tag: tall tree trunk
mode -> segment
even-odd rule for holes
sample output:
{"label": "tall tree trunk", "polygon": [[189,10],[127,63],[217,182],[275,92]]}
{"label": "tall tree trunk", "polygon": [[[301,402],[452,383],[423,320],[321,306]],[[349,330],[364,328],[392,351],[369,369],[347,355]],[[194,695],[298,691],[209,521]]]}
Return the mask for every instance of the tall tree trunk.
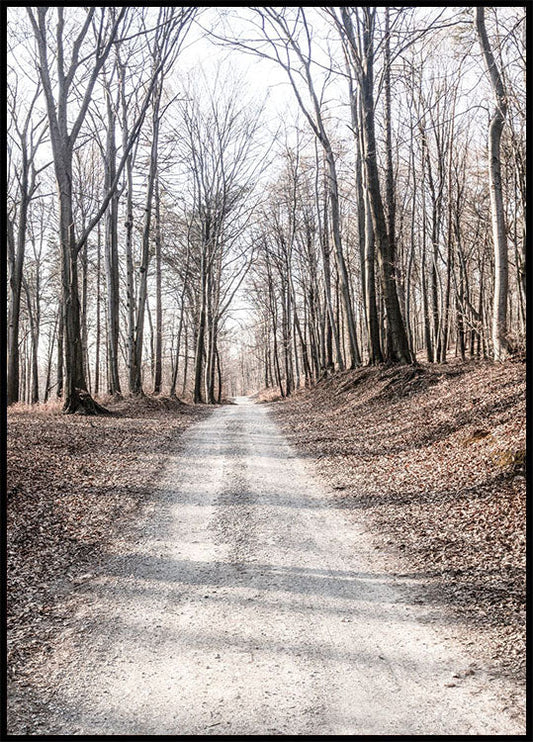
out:
{"label": "tall tree trunk", "polygon": [[19,137],[19,146],[21,161],[17,178],[19,187],[18,200],[18,221],[16,235],[12,215],[7,216],[7,250],[8,254],[9,290],[7,338],[7,405],[19,401],[20,368],[19,341],[20,315],[24,260],[29,207],[37,187],[34,161],[36,152],[44,132],[37,136],[32,117],[33,108],[40,91],[38,86],[20,129],[18,123],[18,115],[15,104],[12,114],[15,124],[15,129]]}
{"label": "tall tree trunk", "polygon": [[[394,179],[392,149],[391,91],[390,76],[390,8],[385,6],[384,67],[384,107],[386,144],[385,145],[386,157],[385,180],[386,217],[392,278],[396,283],[396,254],[395,205]],[[387,322],[387,346],[391,349],[387,351],[388,358],[393,359],[396,353],[392,336],[392,322]],[[407,343],[409,343],[407,318],[404,314],[406,329]]]}
{"label": "tall tree trunk", "polygon": [[148,324],[150,332],[149,336],[150,362],[150,374],[153,383],[155,365],[154,344],[154,330],[152,318],[152,313],[150,307],[150,303],[147,297],[146,306],[146,315],[148,319]]}
{"label": "tall tree trunk", "polygon": [[23,148],[22,156],[23,160],[20,178],[20,203],[16,242],[15,242],[13,222],[8,218],[9,309],[8,314],[8,330],[7,399],[8,405],[19,401],[19,387],[20,381],[19,362],[19,341],[20,311],[23,277],[23,267],[27,228],[28,210],[34,187],[29,181],[29,167],[28,156]]}
{"label": "tall tree trunk", "polygon": [[207,281],[204,272],[204,258],[202,255],[202,269],[200,307],[195,353],[194,386],[194,404],[203,402],[202,382],[204,355],[205,355],[205,347],[206,311],[206,301]]}
{"label": "tall tree trunk", "polygon": [[[171,398],[176,396],[176,390],[179,365],[179,358],[184,321],[185,307],[185,297],[189,273],[190,245],[188,241],[187,246],[186,261],[180,300],[180,313],[177,338],[177,344],[175,360],[171,384],[170,394]],[[185,335],[185,340],[187,337],[187,329]]]}
{"label": "tall tree trunk", "polygon": [[426,272],[426,242],[425,219],[425,206],[424,209],[422,243],[421,280],[421,286],[423,307],[424,327],[424,336],[428,363],[434,363],[433,345],[431,334],[431,326],[429,310],[429,303]]}
{"label": "tall tree trunk", "polygon": [[335,347],[335,359],[339,370],[344,370],[344,363],[340,347],[338,329],[336,325],[332,299],[330,254],[327,197],[327,186],[324,193],[323,214],[321,214],[319,195],[319,165],[318,152],[315,157],[316,165],[315,196],[319,229],[319,236],[323,266],[326,310],[326,336],[325,340],[326,362],[326,372],[334,369],[333,356],[333,343]]}
{"label": "tall tree trunk", "polygon": [[478,5],[475,9],[475,22],[478,38],[491,83],[496,105],[490,122],[488,138],[489,176],[493,242],[494,246],[495,274],[492,326],[492,337],[494,357],[497,361],[505,360],[509,350],[507,313],[508,291],[508,265],[507,238],[501,178],[501,163],[500,142],[507,112],[506,94],[500,72],[496,64],[485,27],[485,8]]}
{"label": "tall tree trunk", "polygon": [[268,275],[269,306],[272,323],[273,333],[273,343],[274,365],[276,380],[280,390],[280,394],[283,399],[286,396],[282,381],[281,368],[277,336],[277,328],[278,328],[276,303],[274,293],[273,280],[269,263],[267,259],[266,264]]}
{"label": "tall tree trunk", "polygon": [[51,337],[49,341],[48,354],[44,389],[43,402],[46,403],[49,399],[51,388],[51,376],[53,355],[58,324],[58,314],[57,312]]}
{"label": "tall tree trunk", "polygon": [[97,226],[97,252],[96,275],[96,325],[95,358],[94,387],[94,393],[96,397],[99,393],[100,389],[100,356],[101,334],[101,300],[100,296],[101,276],[101,232],[100,223]]}
{"label": "tall tree trunk", "polygon": [[56,393],[57,398],[63,398],[64,376],[64,308],[61,301],[58,312],[58,336],[56,374],[57,372]]}
{"label": "tall tree trunk", "polygon": [[88,337],[88,248],[87,241],[83,246],[81,254],[82,279],[81,282],[82,287],[81,310],[81,339],[83,351],[83,356],[84,372],[89,392],[90,392],[90,369],[89,360]]}
{"label": "tall tree trunk", "polygon": [[340,213],[336,167],[333,151],[328,141],[324,144],[326,157],[332,224],[332,230],[335,249],[335,256],[341,291],[344,312],[348,332],[351,369],[361,364],[361,360],[356,332],[350,288],[349,279],[341,240]]}
{"label": "tall tree trunk", "polygon": [[422,139],[422,185],[421,189],[422,207],[422,249],[421,272],[421,286],[423,306],[424,328],[424,336],[428,362],[433,364],[434,360],[433,343],[431,333],[431,326],[429,306],[430,302],[428,294],[427,278],[426,273],[427,247],[427,212],[425,188],[426,160],[424,155],[427,144],[424,136]]}
{"label": "tall tree trunk", "polygon": [[145,312],[147,300],[148,276],[148,270],[150,258],[150,245],[153,197],[158,165],[158,144],[160,119],[159,112],[161,96],[161,83],[159,83],[154,96],[152,111],[152,140],[145,206],[145,212],[143,225],[139,289],[134,340],[133,368],[130,372],[132,384],[131,393],[137,395],[143,395],[142,374],[143,342]]}
{"label": "tall tree trunk", "polygon": [[282,326],[283,346],[286,396],[290,396],[294,387],[293,380],[291,331],[290,308],[288,294],[288,288],[286,284],[286,279],[282,277]]}
{"label": "tall tree trunk", "polygon": [[155,227],[155,242],[156,294],[156,319],[155,344],[154,394],[160,394],[161,390],[162,376],[162,284],[161,261],[161,221],[160,198],[159,178],[157,174],[156,178]]}
{"label": "tall tree trunk", "polygon": [[182,295],[182,301],[180,309],[180,314],[177,337],[176,344],[176,348],[175,361],[172,376],[170,392],[171,397],[176,397],[176,390],[179,366],[179,359],[184,318],[184,298]]}
{"label": "tall tree trunk", "polygon": [[[119,323],[119,304],[118,245],[118,197],[115,193],[111,199],[106,214],[106,225],[105,258],[107,294],[108,346],[107,350],[109,374],[108,379],[108,393],[114,397],[121,397],[121,392],[118,365]],[[115,115],[111,98],[111,92],[108,88],[106,95],[108,121],[105,171],[105,193],[109,190],[116,176],[116,150],[115,127]]]}
{"label": "tall tree trunk", "polygon": [[105,41],[103,36],[99,36],[94,56],[94,64],[87,77],[80,107],[69,131],[68,103],[75,74],[80,64],[79,49],[90,27],[95,11],[94,7],[87,10],[86,19],[74,45],[76,50],[72,55],[69,66],[65,69],[64,36],[65,19],[63,6],[58,6],[55,45],[57,86],[55,90],[51,80],[47,38],[48,28],[46,17],[49,7],[36,6],[37,18],[31,8],[26,8],[33,28],[39,58],[39,73],[45,95],[51,145],[58,192],[60,249],[62,266],[62,297],[64,308],[64,340],[65,382],[63,412],[93,414],[106,411],[95,403],[88,392],[84,370],[82,341],[81,336],[78,273],[78,253],[84,240],[77,243],[74,226],[72,183],[73,179],[72,157],[75,144],[85,117],[98,75],[110,51],[126,10],[121,10],[113,19],[110,26],[110,34]]}
{"label": "tall tree trunk", "polygon": [[32,306],[32,297],[27,280],[23,277],[23,282],[30,325],[31,349],[31,360],[28,365],[29,371],[29,375],[31,380],[28,386],[29,398],[28,400],[30,404],[37,404],[39,401],[39,396],[38,373],[39,373],[38,360],[39,330],[40,315],[39,308],[39,289],[38,268],[37,266],[36,286],[35,291],[36,295],[35,300],[35,306]]}
{"label": "tall tree trunk", "polygon": [[188,369],[189,364],[188,347],[188,342],[189,334],[186,327],[186,330],[184,340],[184,370],[182,390],[182,397],[185,395],[186,389]]}
{"label": "tall tree trunk", "polygon": [[72,178],[71,158],[67,155],[64,159],[66,167],[64,171],[60,171],[58,180],[60,207],[60,238],[63,264],[62,277],[63,284],[62,295],[64,310],[64,335],[65,381],[63,412],[71,414],[78,412],[93,412],[94,404],[88,393],[84,370],[81,330],[78,272],[78,250],[75,238],[71,188]]}
{"label": "tall tree trunk", "polygon": [[[128,386],[130,394],[134,393],[136,377],[135,348],[136,302],[134,279],[133,244],[133,154],[129,153],[125,163],[125,187],[126,191],[125,208],[126,216],[125,225],[126,293],[127,321],[127,350]],[[124,151],[127,146],[129,134],[128,129],[128,107],[125,82],[126,75],[125,66],[119,62],[120,76],[121,123],[122,131],[122,144]]]}
{"label": "tall tree trunk", "polygon": [[14,230],[12,221],[8,217],[8,238],[9,276],[8,342],[7,391],[7,405],[19,402],[20,372],[20,361],[19,338],[21,293],[22,289],[24,246],[26,231],[26,211],[21,204],[17,234],[18,234],[17,242],[15,246]]}
{"label": "tall tree trunk", "polygon": [[126,260],[126,292],[127,314],[127,353],[129,377],[129,390],[130,394],[134,394],[135,380],[135,337],[136,315],[136,302],[134,278],[133,251],[133,172],[132,159],[129,157],[126,166],[126,180],[127,184],[126,205],[126,220],[125,224],[126,230],[125,246]]}
{"label": "tall tree trunk", "polygon": [[375,364],[382,363],[383,359],[379,335],[379,330],[376,301],[375,276],[375,249],[374,233],[368,191],[368,185],[365,181],[366,172],[363,172],[362,159],[364,149],[360,121],[362,117],[361,112],[361,101],[352,88],[351,78],[350,85],[352,125],[355,134],[356,154],[356,171],[358,198],[358,214],[361,261],[361,277],[362,293],[368,338],[369,364]]}
{"label": "tall tree trunk", "polygon": [[220,355],[217,348],[216,355],[216,361],[217,373],[218,385],[217,398],[216,400],[219,405],[222,400],[222,375],[221,370]]}
{"label": "tall tree trunk", "polygon": [[[363,35],[364,63],[360,78],[362,98],[364,146],[364,157],[366,172],[366,179],[371,207],[374,232],[381,275],[382,288],[387,314],[387,325],[391,340],[389,360],[410,364],[414,359],[410,349],[396,289],[394,249],[387,226],[380,187],[377,159],[377,150],[375,134],[374,101],[374,83],[373,79],[374,53],[373,38],[375,17],[375,9],[364,7],[363,12]],[[351,38],[354,48],[356,47],[353,31],[347,8],[341,8],[346,29]]]}
{"label": "tall tree trunk", "polygon": [[383,357],[380,340],[376,298],[375,253],[375,246],[374,231],[369,196],[366,192],[364,203],[365,233],[364,253],[365,273],[364,273],[366,284],[365,288],[366,306],[366,314],[368,318],[369,349],[370,355],[369,360],[371,364],[378,364],[383,362]]}

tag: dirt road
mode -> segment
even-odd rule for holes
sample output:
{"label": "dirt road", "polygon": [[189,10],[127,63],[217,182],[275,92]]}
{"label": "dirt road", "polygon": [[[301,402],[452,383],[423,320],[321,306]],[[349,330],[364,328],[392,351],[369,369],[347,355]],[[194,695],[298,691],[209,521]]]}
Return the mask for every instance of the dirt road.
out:
{"label": "dirt road", "polygon": [[395,588],[392,577],[379,570],[368,534],[325,493],[287,443],[265,408],[240,397],[237,404],[222,407],[184,433],[179,451],[169,461],[154,497],[153,517],[140,540],[127,552],[110,557],[79,589],[86,592],[70,625],[47,662],[48,684],[53,691],[40,717],[39,733],[68,735],[139,734],[486,734],[523,733],[521,725],[506,714],[497,686],[475,662],[475,647],[470,657],[423,620],[424,610]]}

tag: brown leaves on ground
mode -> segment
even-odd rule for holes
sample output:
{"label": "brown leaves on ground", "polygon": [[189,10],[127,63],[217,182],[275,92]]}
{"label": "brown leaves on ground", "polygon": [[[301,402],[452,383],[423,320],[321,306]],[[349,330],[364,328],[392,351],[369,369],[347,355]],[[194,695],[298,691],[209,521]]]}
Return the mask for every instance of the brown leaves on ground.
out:
{"label": "brown leaves on ground", "polygon": [[451,606],[456,623],[477,630],[495,670],[522,680],[525,663],[525,370],[523,363],[510,362],[503,364],[481,363],[368,368],[341,373],[272,407],[290,440],[315,460],[318,470],[335,489],[339,507],[358,510],[368,518],[376,537],[376,546],[399,557],[400,576],[424,588],[424,602]]}
{"label": "brown leaves on ground", "polygon": [[8,654],[9,669],[12,677],[17,677],[34,651],[43,651],[47,634],[54,631],[53,619],[59,620],[61,611],[68,611],[68,605],[60,600],[63,594],[68,594],[68,585],[88,578],[87,571],[98,563],[98,558],[129,523],[132,514],[142,515],[151,498],[151,486],[182,431],[206,412],[205,408],[196,408],[168,398],[143,397],[139,399],[127,399],[106,405],[114,414],[110,417],[91,417],[61,414],[58,405],[34,407],[16,406],[8,410],[7,481]]}

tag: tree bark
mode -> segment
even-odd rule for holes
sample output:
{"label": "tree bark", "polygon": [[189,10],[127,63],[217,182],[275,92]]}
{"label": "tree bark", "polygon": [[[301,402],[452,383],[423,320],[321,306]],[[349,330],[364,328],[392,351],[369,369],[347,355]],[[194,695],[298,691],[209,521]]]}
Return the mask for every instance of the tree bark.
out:
{"label": "tree bark", "polygon": [[496,105],[490,122],[488,136],[489,181],[495,268],[495,277],[493,303],[492,332],[493,352],[496,361],[504,361],[509,351],[507,311],[508,293],[508,264],[507,237],[501,177],[501,162],[500,143],[507,112],[506,94],[500,72],[496,64],[485,26],[485,8],[478,5],[475,9],[475,22],[478,38],[490,80]]}
{"label": "tree bark", "polygon": [[[106,227],[105,256],[107,295],[108,345],[107,351],[109,372],[108,383],[108,393],[113,397],[121,397],[121,390],[118,366],[119,330],[119,305],[118,228],[118,196],[115,192],[111,199],[106,214]],[[108,121],[106,151],[105,174],[105,193],[111,188],[116,175],[116,150],[115,121],[116,117],[111,98],[111,90],[107,85],[106,94],[106,101]]]}
{"label": "tree bark", "polygon": [[64,310],[64,327],[65,383],[63,412],[70,413],[94,414],[106,411],[92,399],[88,391],[84,372],[83,349],[81,338],[79,291],[78,282],[78,254],[83,242],[77,243],[74,226],[72,183],[73,179],[72,159],[74,146],[87,112],[97,77],[110,51],[125,10],[120,11],[113,21],[107,39],[99,38],[93,66],[89,74],[82,96],[80,107],[69,131],[68,103],[75,75],[80,63],[78,53],[90,27],[96,8],[89,8],[82,28],[74,42],[71,61],[68,68],[64,68],[64,7],[57,7],[56,42],[57,80],[57,92],[52,86],[48,51],[46,15],[49,8],[37,6],[37,19],[32,8],[27,10],[33,29],[39,57],[39,73],[45,95],[50,137],[58,192],[59,214],[59,231],[62,268],[62,298]]}
{"label": "tree bark", "polygon": [[155,190],[156,194],[155,213],[155,246],[156,312],[155,347],[154,390],[154,394],[160,394],[162,381],[162,283],[161,260],[161,219],[160,198],[159,177],[156,175],[156,186]]}
{"label": "tree bark", "polygon": [[141,264],[139,268],[139,291],[136,315],[136,324],[134,336],[134,350],[132,360],[133,366],[130,370],[130,379],[131,383],[130,392],[134,395],[143,395],[142,370],[144,324],[148,285],[148,271],[150,259],[150,245],[153,197],[156,179],[158,163],[158,145],[160,121],[159,113],[161,96],[161,83],[159,83],[153,99],[152,116],[152,139],[145,205],[145,210],[142,233]]}
{"label": "tree bark", "polygon": [[[381,195],[377,159],[377,150],[375,134],[374,99],[374,37],[375,8],[363,7],[363,59],[359,69],[359,80],[361,88],[362,118],[366,180],[371,208],[373,226],[381,275],[382,290],[387,313],[388,329],[390,333],[391,343],[388,360],[404,363],[412,363],[414,358],[409,347],[409,343],[400,309],[395,280],[395,271],[394,248],[387,226],[384,207]],[[341,12],[346,34],[355,56],[357,47],[348,8],[342,7]]]}
{"label": "tree bark", "polygon": [[36,174],[33,162],[36,147],[28,143],[28,134],[32,105],[20,133],[22,164],[19,179],[20,184],[19,193],[20,200],[16,236],[12,219],[8,215],[7,232],[9,280],[9,296],[7,346],[8,357],[7,372],[7,405],[19,401],[19,385],[20,381],[19,362],[19,341],[20,311],[23,277],[23,269],[29,206],[36,189]]}

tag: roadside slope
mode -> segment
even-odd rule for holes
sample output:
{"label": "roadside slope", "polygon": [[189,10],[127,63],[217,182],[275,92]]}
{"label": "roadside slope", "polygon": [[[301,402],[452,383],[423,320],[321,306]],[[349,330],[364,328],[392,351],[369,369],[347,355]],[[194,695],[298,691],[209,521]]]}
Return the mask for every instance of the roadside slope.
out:
{"label": "roadside slope", "polygon": [[341,373],[291,398],[269,405],[290,441],[311,458],[322,480],[329,484],[338,503],[365,520],[373,533],[375,547],[390,563],[400,582],[420,588],[420,602],[447,610],[450,630],[467,644],[478,643],[495,676],[504,676],[521,688],[525,678],[525,364],[510,362],[496,365],[490,363],[431,365],[397,368],[367,368]]}

